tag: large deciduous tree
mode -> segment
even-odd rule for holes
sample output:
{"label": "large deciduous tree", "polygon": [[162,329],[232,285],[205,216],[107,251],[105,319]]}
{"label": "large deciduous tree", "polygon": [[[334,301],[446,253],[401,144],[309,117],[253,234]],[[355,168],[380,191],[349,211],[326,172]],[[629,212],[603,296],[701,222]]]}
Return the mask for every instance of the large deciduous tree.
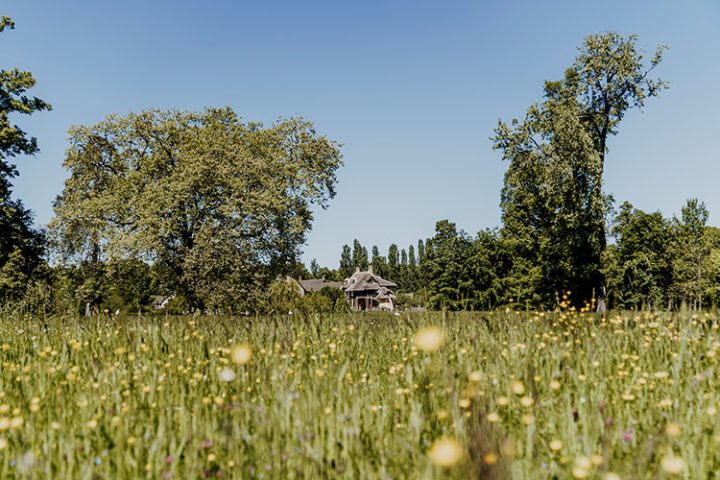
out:
{"label": "large deciduous tree", "polygon": [[[47,102],[26,93],[37,83],[31,73],[14,68],[10,70],[0,70],[0,301],[10,299],[21,294],[34,271],[40,263],[44,247],[44,238],[41,232],[34,229],[32,225],[32,216],[29,210],[25,208],[20,200],[12,198],[12,179],[18,175],[18,170],[12,159],[21,155],[33,155],[39,151],[36,137],[30,137],[19,127],[11,122],[10,114],[30,115],[37,111],[50,110],[51,106]],[[14,28],[14,23],[9,17],[3,16],[0,20],[0,32]]]}
{"label": "large deciduous tree", "polygon": [[[635,36],[623,37],[615,33],[589,35],[579,49],[579,54],[561,80],[545,82],[544,101],[529,108],[523,120],[513,120],[510,124],[500,121],[495,133],[494,145],[510,163],[505,178],[501,201],[503,220],[502,236],[511,241],[519,262],[540,268],[540,282],[534,279],[516,279],[516,283],[537,284],[542,303],[551,304],[558,292],[572,289],[578,302],[587,301],[602,286],[601,257],[606,245],[606,212],[608,199],[603,192],[603,177],[609,136],[617,134],[619,125],[629,109],[643,107],[647,99],[657,95],[667,84],[661,80],[650,78],[650,72],[661,62],[664,48],[659,47],[649,62],[645,62]],[[514,269],[522,275],[535,267]]]}
{"label": "large deciduous tree", "polygon": [[247,308],[270,279],[294,269],[301,244],[311,226],[313,205],[324,207],[335,194],[336,170],[342,163],[338,144],[316,133],[311,123],[300,119],[281,120],[269,127],[239,120],[229,107],[198,112],[162,111],[154,110],[123,116],[111,116],[96,125],[71,128],[65,165],[70,174],[56,203],[51,229],[59,254],[68,261],[96,263],[115,258],[139,258],[154,264],[162,279],[195,308]]}

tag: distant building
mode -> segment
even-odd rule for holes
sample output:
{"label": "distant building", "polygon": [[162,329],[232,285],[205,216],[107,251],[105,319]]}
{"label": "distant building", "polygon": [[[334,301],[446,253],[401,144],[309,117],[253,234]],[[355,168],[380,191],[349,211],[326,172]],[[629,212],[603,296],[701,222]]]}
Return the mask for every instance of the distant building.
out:
{"label": "distant building", "polygon": [[359,269],[350,277],[345,280],[342,287],[351,309],[355,311],[378,310],[383,310],[390,311],[394,310],[394,301],[396,297],[393,292],[397,289],[397,284],[384,279],[378,275],[374,274],[371,266],[368,271],[360,271]]}
{"label": "distant building", "polygon": [[343,289],[343,282],[337,282],[327,281],[324,279],[309,279],[305,280],[301,279],[297,281],[299,288],[300,295],[303,296],[311,292],[315,292],[319,291],[324,288],[332,288]]}

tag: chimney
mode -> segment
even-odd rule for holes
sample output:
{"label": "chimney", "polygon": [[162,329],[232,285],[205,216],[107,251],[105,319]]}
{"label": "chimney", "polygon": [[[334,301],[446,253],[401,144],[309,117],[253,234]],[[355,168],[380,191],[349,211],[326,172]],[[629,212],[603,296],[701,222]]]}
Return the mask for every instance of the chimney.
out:
{"label": "chimney", "polygon": [[370,274],[374,274],[373,267],[374,266],[370,265],[369,264],[368,271]]}

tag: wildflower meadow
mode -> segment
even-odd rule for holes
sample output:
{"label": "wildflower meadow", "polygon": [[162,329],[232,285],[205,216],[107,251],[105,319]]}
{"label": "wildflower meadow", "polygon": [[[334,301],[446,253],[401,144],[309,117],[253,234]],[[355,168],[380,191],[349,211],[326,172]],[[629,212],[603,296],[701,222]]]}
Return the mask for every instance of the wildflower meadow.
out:
{"label": "wildflower meadow", "polygon": [[720,467],[717,364],[720,347],[717,316],[710,313],[626,313],[604,317],[559,311],[540,313],[507,311],[496,313],[378,313],[298,317],[148,317],[104,315],[78,319],[5,318],[0,323],[0,478],[86,478],[90,479],[173,478],[519,478],[711,478]]}

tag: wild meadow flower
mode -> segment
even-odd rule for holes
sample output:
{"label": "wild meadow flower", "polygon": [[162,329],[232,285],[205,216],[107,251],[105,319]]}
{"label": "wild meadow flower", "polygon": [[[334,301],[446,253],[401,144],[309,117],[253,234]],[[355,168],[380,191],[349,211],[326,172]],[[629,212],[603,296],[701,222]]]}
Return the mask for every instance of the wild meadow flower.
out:
{"label": "wild meadow flower", "polygon": [[593,465],[591,459],[583,455],[579,455],[581,456],[576,457],[574,464],[573,475],[576,478],[586,478],[590,473]]}
{"label": "wild meadow flower", "polygon": [[24,421],[23,417],[19,416],[18,416],[11,418],[9,424],[10,428],[14,429],[18,429],[19,428],[23,425]]}
{"label": "wild meadow flower", "polygon": [[494,465],[496,464],[498,459],[497,455],[493,452],[488,452],[483,455],[483,462],[488,465]]}
{"label": "wild meadow flower", "polygon": [[232,369],[228,368],[224,368],[218,373],[218,377],[220,381],[225,382],[231,382],[236,378],[235,373]]}
{"label": "wild meadow flower", "polygon": [[591,473],[589,470],[576,465],[576,466],[573,467],[572,472],[573,477],[578,479],[582,479],[587,478],[590,474]]}
{"label": "wild meadow flower", "polygon": [[453,438],[447,437],[443,437],[436,440],[435,441],[427,452],[427,454],[433,464],[442,467],[448,468],[458,463],[464,457],[464,450],[458,441]]}
{"label": "wild meadow flower", "polygon": [[513,393],[519,396],[524,394],[525,393],[525,389],[524,384],[520,381],[514,381],[512,385],[512,389]]}
{"label": "wild meadow flower", "polygon": [[666,472],[672,475],[678,475],[684,472],[686,467],[686,463],[684,459],[679,456],[675,456],[672,452],[661,459],[661,468]]}
{"label": "wild meadow flower", "polygon": [[445,338],[445,333],[440,327],[434,326],[428,326],[420,329],[416,332],[414,340],[415,340],[415,345],[418,349],[428,353],[436,351],[443,345]]}
{"label": "wild meadow flower", "polygon": [[486,420],[491,423],[496,423],[500,421],[500,418],[498,414],[494,412],[493,412],[486,414]]}
{"label": "wild meadow flower", "polygon": [[665,429],[665,433],[670,437],[677,437],[681,435],[682,431],[682,429],[680,425],[676,423],[672,422],[671,422],[666,425]]}
{"label": "wild meadow flower", "polygon": [[249,363],[252,357],[252,350],[250,346],[246,343],[242,343],[234,346],[231,350],[230,355],[231,359],[235,364],[242,365]]}

